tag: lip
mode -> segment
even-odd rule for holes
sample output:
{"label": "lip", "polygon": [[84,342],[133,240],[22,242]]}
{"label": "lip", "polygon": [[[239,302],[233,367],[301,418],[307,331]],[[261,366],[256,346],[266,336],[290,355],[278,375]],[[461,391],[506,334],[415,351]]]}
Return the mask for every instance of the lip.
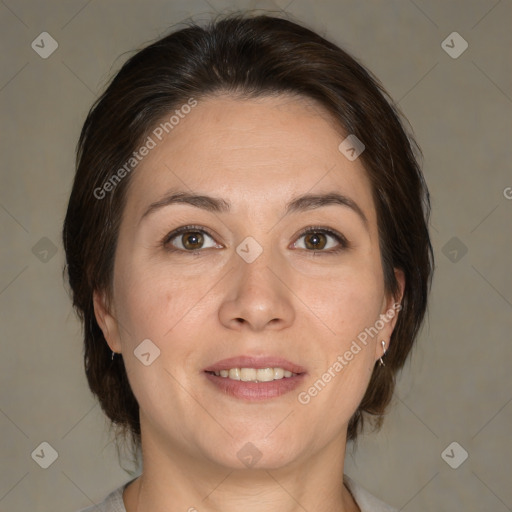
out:
{"label": "lip", "polygon": [[302,374],[306,372],[305,368],[296,363],[291,362],[283,358],[271,356],[248,356],[244,355],[221,360],[209,366],[202,371],[208,372],[224,370],[228,370],[232,368],[252,368],[259,369],[280,367],[293,373]]}

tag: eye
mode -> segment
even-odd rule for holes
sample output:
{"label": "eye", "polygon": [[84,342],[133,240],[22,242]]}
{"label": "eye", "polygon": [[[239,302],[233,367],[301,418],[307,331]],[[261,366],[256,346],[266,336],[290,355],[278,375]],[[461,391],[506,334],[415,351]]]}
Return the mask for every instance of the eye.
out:
{"label": "eye", "polygon": [[[208,234],[205,230],[197,226],[183,226],[168,234],[162,242],[165,248],[171,251],[178,250],[192,253],[200,249],[216,247],[218,246],[213,240],[212,236]],[[206,246],[204,245],[205,241],[205,236],[213,241],[213,244]]]}
{"label": "eye", "polygon": [[[187,252],[193,254],[199,254],[202,249],[223,247],[216,244],[212,236],[199,226],[190,225],[179,228],[170,233],[162,240],[162,244],[165,249],[171,252]],[[312,226],[303,231],[299,236],[299,240],[304,238],[304,244],[302,248],[296,241],[292,247],[303,249],[314,254],[319,253],[333,254],[349,248],[349,243],[343,235],[328,228]],[[206,237],[213,242],[208,246],[204,245]]]}
{"label": "eye", "polygon": [[[304,246],[298,248],[303,248],[311,252],[318,251],[328,253],[336,253],[349,247],[349,244],[346,238],[341,234],[327,228],[317,227],[309,227],[299,235],[299,240],[303,238],[304,240]],[[335,241],[329,244],[329,238]],[[293,246],[297,248],[297,241]]]}

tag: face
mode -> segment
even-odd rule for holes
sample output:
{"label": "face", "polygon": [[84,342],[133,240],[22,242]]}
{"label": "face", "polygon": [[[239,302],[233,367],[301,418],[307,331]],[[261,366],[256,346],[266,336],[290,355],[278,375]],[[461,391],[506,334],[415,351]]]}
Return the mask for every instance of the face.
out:
{"label": "face", "polygon": [[[164,449],[235,469],[257,460],[258,467],[272,468],[305,461],[327,448],[344,446],[348,423],[365,393],[376,360],[382,355],[381,339],[388,344],[396,319],[386,316],[398,298],[385,293],[376,219],[370,184],[360,158],[350,162],[337,148],[344,137],[324,111],[307,100],[284,96],[244,100],[221,96],[201,100],[160,142],[145,156],[131,177],[116,251],[112,301],[108,309],[101,294],[95,294],[95,314],[111,348],[122,354],[132,389],[139,403],[143,437]],[[171,201],[170,195],[180,193],[216,198],[212,200]],[[328,200],[297,200],[302,195],[328,196]],[[404,277],[396,273],[402,287]]]}

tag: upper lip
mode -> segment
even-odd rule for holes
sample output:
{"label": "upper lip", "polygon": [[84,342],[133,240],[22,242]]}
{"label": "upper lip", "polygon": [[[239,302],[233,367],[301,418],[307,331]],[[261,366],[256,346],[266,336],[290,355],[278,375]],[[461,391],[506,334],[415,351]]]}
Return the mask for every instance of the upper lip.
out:
{"label": "upper lip", "polygon": [[294,363],[280,357],[268,356],[247,356],[243,355],[220,360],[204,369],[204,371],[213,371],[228,370],[234,368],[253,368],[257,369],[272,368],[278,367],[291,372],[299,374],[305,372],[305,368],[296,363]]}

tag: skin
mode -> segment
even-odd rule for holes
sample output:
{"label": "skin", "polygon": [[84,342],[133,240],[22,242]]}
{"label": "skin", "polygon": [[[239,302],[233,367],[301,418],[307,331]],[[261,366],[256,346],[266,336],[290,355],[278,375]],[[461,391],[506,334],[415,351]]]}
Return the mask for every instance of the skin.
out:
{"label": "skin", "polygon": [[[139,403],[142,438],[143,474],[123,492],[127,511],[187,511],[193,507],[200,512],[262,511],[272,512],[323,511],[351,512],[360,510],[342,482],[348,423],[363,397],[376,361],[383,355],[381,339],[388,347],[396,316],[305,406],[297,401],[297,394],[311,386],[350,346],[360,332],[374,323],[401,299],[404,283],[403,273],[395,271],[401,290],[397,298],[385,293],[378,238],[376,213],[366,172],[359,158],[351,162],[337,149],[344,136],[326,112],[309,100],[288,96],[242,100],[224,95],[203,99],[141,162],[131,178],[116,251],[112,297],[99,292],[94,294],[95,315],[111,349],[122,354],[132,389]],[[202,370],[218,360],[239,355],[270,355],[283,357],[307,368],[305,385],[283,396],[259,402],[249,402],[224,395],[206,379]],[[219,197],[231,203],[230,213],[213,213],[185,204],[172,204],[140,219],[150,204],[160,199],[172,188]],[[367,220],[367,226],[352,209],[333,204],[283,217],[285,203],[300,194],[336,191],[356,201]],[[198,224],[207,230],[198,256],[185,252],[186,235],[173,240],[177,252],[167,252],[160,242],[169,232],[188,224]],[[327,252],[340,244],[328,234],[313,256],[311,236],[301,236],[302,229],[316,225],[333,229],[346,237],[351,245],[335,255]],[[162,351],[150,366],[143,365],[132,352],[147,337]],[[256,260],[247,264],[235,250],[248,235],[254,238],[264,250]],[[263,454],[251,469],[241,462],[236,453],[250,441]]]}

